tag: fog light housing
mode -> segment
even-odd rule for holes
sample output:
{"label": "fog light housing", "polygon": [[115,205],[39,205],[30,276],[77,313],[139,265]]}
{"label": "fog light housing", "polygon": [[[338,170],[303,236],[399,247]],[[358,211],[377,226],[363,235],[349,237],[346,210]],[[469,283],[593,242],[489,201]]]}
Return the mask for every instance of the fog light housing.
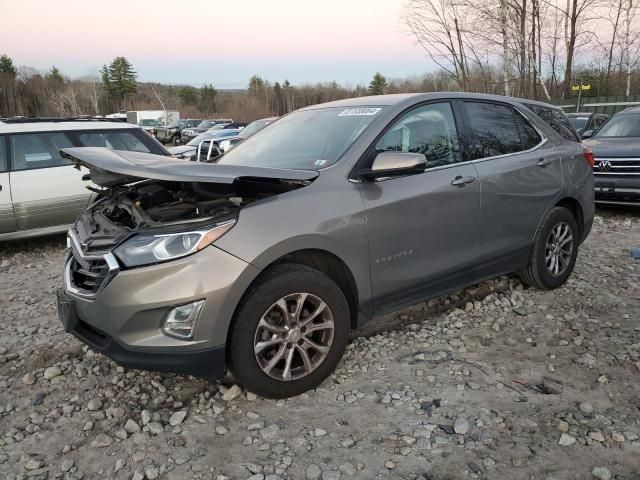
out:
{"label": "fog light housing", "polygon": [[193,338],[195,327],[200,313],[205,302],[205,299],[176,307],[170,310],[163,324],[162,329],[163,333],[169,336],[181,339],[189,339]]}

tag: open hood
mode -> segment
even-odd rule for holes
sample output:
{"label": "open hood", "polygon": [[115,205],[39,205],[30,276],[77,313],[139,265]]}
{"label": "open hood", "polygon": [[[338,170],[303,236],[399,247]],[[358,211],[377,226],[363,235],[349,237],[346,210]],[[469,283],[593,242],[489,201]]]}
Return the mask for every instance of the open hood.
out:
{"label": "open hood", "polygon": [[238,180],[266,179],[278,181],[308,183],[320,175],[314,171],[279,169],[246,166],[222,165],[207,163],[188,162],[164,156],[138,152],[112,150],[102,147],[75,147],[60,150],[61,155],[79,166],[85,166],[90,170],[91,180],[94,184],[104,187],[112,187],[149,179],[166,181],[231,184]]}

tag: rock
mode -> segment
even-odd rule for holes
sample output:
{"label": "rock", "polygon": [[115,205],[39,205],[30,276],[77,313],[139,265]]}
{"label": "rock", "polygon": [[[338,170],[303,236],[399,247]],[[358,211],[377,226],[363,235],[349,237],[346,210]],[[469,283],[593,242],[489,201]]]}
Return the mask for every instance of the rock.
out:
{"label": "rock", "polygon": [[339,480],[339,479],[341,475],[340,471],[330,470],[326,470],[322,472],[322,480]]}
{"label": "rock", "polygon": [[390,460],[386,460],[388,461],[385,461],[384,466],[388,469],[392,469],[396,466],[394,462]]}
{"label": "rock", "polygon": [[339,466],[339,471],[343,474],[350,476],[351,476],[355,475],[356,471],[356,470],[355,466],[351,463],[346,463]]}
{"label": "rock", "polygon": [[32,458],[25,463],[24,468],[27,470],[32,471],[41,468],[44,464],[44,462],[38,459]]}
{"label": "rock", "polygon": [[59,367],[54,365],[54,366],[49,367],[45,370],[44,374],[44,378],[48,380],[50,380],[59,376],[62,375],[62,371]]}
{"label": "rock", "polygon": [[454,425],[454,429],[455,433],[462,435],[463,435],[467,434],[470,428],[470,425],[468,420],[464,417],[458,417],[455,421]]}
{"label": "rock", "polygon": [[161,434],[164,430],[163,425],[159,422],[149,422],[147,425],[149,432],[153,435],[157,435]]}
{"label": "rock", "polygon": [[145,478],[145,474],[141,471],[140,470],[136,470],[131,478],[131,480],[144,480]]}
{"label": "rock", "polygon": [[132,419],[128,419],[125,424],[124,428],[128,433],[132,434],[140,432],[141,430],[140,426],[133,420]]}
{"label": "rock", "polygon": [[22,382],[27,385],[33,385],[36,381],[36,380],[35,376],[31,373],[26,373],[22,378]]}
{"label": "rock", "polygon": [[64,472],[68,472],[74,465],[74,460],[72,459],[64,459],[61,463],[61,471]]}
{"label": "rock", "polygon": [[180,425],[183,422],[187,415],[187,411],[179,411],[172,414],[169,420],[169,424],[173,427]]}
{"label": "rock", "polygon": [[314,464],[310,464],[307,468],[305,473],[306,475],[306,479],[309,480],[317,480],[321,479],[322,471],[319,466],[318,466]]}
{"label": "rock", "polygon": [[132,459],[137,463],[143,462],[146,456],[145,452],[138,450],[132,454]]}
{"label": "rock", "polygon": [[594,467],[591,473],[592,473],[592,477],[593,477],[599,480],[611,480],[611,473],[607,468],[603,467]]}
{"label": "rock", "polygon": [[558,443],[562,446],[568,446],[572,445],[576,443],[576,439],[572,436],[566,433],[562,433]]}
{"label": "rock", "polygon": [[265,477],[264,476],[262,473],[258,473],[250,476],[247,480],[264,480]]}
{"label": "rock", "polygon": [[262,429],[265,425],[265,422],[261,420],[256,422],[255,422],[248,425],[247,428],[248,431],[253,431]]}
{"label": "rock", "polygon": [[280,435],[280,429],[277,424],[273,424],[260,430],[260,435],[263,440],[276,440]]}
{"label": "rock", "polygon": [[116,473],[121,470],[124,466],[125,465],[125,461],[122,459],[118,459],[114,467],[114,473]]}
{"label": "rock", "polygon": [[579,403],[579,407],[580,411],[586,415],[591,415],[593,412],[593,407],[590,403],[586,402]]}
{"label": "rock", "polygon": [[146,478],[150,480],[154,480],[158,478],[159,474],[158,468],[154,466],[147,466],[144,471]]}
{"label": "rock", "polygon": [[590,438],[593,439],[593,440],[601,443],[605,441],[605,438],[602,432],[598,431],[593,431],[589,433]]}
{"label": "rock", "polygon": [[216,433],[220,435],[224,435],[229,432],[229,430],[223,426],[218,425],[215,428]]}
{"label": "rock", "polygon": [[151,420],[152,419],[152,415],[150,411],[146,410],[143,410],[141,413],[141,419],[143,426],[148,424]]}
{"label": "rock", "polygon": [[101,409],[103,404],[102,400],[98,398],[97,399],[93,399],[88,402],[87,409],[90,411],[96,411]]}
{"label": "rock", "polygon": [[257,395],[253,393],[249,392],[247,392],[246,395],[247,400],[250,401],[255,401],[257,399]]}
{"label": "rock", "polygon": [[229,402],[234,400],[238,398],[241,394],[242,393],[241,389],[238,385],[234,385],[228,389],[223,393],[222,398],[225,402]]}
{"label": "rock", "polygon": [[108,447],[113,444],[113,439],[107,435],[103,433],[101,433],[90,443],[91,447],[96,448],[104,448]]}
{"label": "rock", "polygon": [[618,443],[622,443],[626,440],[625,439],[624,435],[619,432],[612,432],[611,436],[612,440]]}
{"label": "rock", "polygon": [[317,437],[321,437],[327,434],[327,431],[321,428],[315,428],[314,431],[314,436]]}
{"label": "rock", "polygon": [[174,463],[179,466],[184,464],[190,461],[191,459],[190,455],[185,453],[186,454],[177,455],[174,459]]}

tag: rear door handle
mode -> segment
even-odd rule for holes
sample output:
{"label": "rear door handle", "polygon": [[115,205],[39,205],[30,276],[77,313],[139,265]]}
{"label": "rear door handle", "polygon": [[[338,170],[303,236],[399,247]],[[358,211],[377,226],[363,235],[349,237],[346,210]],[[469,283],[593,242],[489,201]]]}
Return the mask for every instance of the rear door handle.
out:
{"label": "rear door handle", "polygon": [[542,158],[544,159],[540,159],[537,163],[537,165],[542,167],[547,166],[553,163],[553,161],[552,159],[548,159]]}
{"label": "rear door handle", "polygon": [[467,184],[474,182],[477,178],[470,176],[457,176],[451,181],[451,185],[458,186],[464,186]]}

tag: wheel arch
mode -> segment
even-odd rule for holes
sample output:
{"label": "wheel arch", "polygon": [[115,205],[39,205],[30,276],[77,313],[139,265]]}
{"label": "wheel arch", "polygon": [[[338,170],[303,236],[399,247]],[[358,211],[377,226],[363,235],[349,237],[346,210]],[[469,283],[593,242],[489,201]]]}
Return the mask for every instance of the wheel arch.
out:
{"label": "wheel arch", "polygon": [[585,227],[584,222],[584,213],[582,208],[579,202],[575,198],[571,197],[564,197],[564,198],[555,203],[554,207],[563,207],[570,211],[573,215],[576,221],[581,237],[583,236]]}

